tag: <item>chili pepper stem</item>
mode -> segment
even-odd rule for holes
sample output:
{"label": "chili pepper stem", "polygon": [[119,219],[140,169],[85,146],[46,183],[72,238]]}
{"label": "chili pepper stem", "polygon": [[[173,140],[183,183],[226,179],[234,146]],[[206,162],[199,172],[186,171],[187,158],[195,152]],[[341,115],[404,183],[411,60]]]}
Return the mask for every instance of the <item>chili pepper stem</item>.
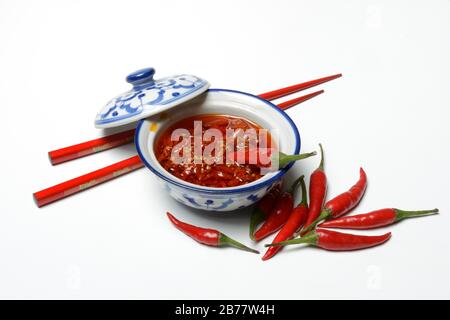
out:
{"label": "chili pepper stem", "polygon": [[317,170],[324,171],[324,157],[323,148],[321,143],[319,143],[321,158],[321,160],[319,166]]}
{"label": "chili pepper stem", "polygon": [[303,174],[300,178],[300,182],[302,195],[302,199],[299,205],[299,206],[302,205],[306,207],[308,206],[308,202],[307,195],[306,186],[304,181],[304,177]]}
{"label": "chili pepper stem", "polygon": [[304,179],[304,175],[301,175],[300,177],[296,179],[289,189],[287,191],[288,193],[293,194],[296,190],[303,180]]}
{"label": "chili pepper stem", "polygon": [[254,253],[259,254],[259,251],[253,249],[248,247],[241,243],[233,239],[222,233],[221,233],[219,241],[219,245],[226,245],[230,246],[246,251]]}
{"label": "chili pepper stem", "polygon": [[316,227],[317,224],[323,220],[327,219],[330,215],[331,213],[328,209],[324,209],[318,217],[307,227],[303,230],[302,229],[302,234],[308,234],[312,229]]}
{"label": "chili pepper stem", "polygon": [[316,233],[312,232],[305,236],[300,238],[297,238],[290,240],[279,242],[278,243],[266,244],[265,247],[278,246],[283,246],[297,244],[309,244],[314,245],[316,244],[318,239],[318,235]]}
{"label": "chili pepper stem", "polygon": [[314,152],[300,154],[294,155],[288,155],[281,152],[278,153],[278,158],[279,168],[283,168],[284,167],[291,162],[299,160],[308,158],[312,156],[314,156],[318,153],[316,151],[312,151]]}
{"label": "chili pepper stem", "polygon": [[255,208],[255,212],[251,215],[250,226],[249,231],[249,235],[250,239],[254,241],[255,239],[255,235],[254,235],[256,227],[262,222],[265,220],[266,216],[266,215],[261,209],[257,208]]}
{"label": "chili pepper stem", "polygon": [[393,209],[395,210],[396,217],[395,221],[397,221],[408,218],[420,216],[434,214],[436,214],[440,211],[436,208],[431,210],[409,211],[406,211],[397,209]]}

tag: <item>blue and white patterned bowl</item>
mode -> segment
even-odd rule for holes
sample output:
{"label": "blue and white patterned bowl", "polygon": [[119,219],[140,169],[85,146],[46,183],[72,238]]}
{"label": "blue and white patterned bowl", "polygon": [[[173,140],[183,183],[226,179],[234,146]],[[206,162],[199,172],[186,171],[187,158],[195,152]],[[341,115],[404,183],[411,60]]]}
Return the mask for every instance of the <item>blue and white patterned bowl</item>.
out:
{"label": "blue and white patterned bowl", "polygon": [[287,154],[296,154],[300,152],[301,144],[299,133],[297,127],[287,114],[271,103],[254,95],[238,91],[222,89],[210,89],[194,99],[184,103],[165,112],[140,121],[137,127],[135,141],[137,151],[144,164],[157,176],[162,185],[174,199],[190,207],[211,211],[230,211],[247,207],[253,204],[263,197],[284,175],[292,167],[292,163],[278,171],[269,173],[251,183],[235,187],[217,188],[201,186],[184,181],[172,175],[161,166],[157,160],[153,148],[155,139],[161,131],[179,120],[190,116],[202,114],[224,114],[242,117],[250,120],[270,130],[272,137],[277,140],[281,151]]}

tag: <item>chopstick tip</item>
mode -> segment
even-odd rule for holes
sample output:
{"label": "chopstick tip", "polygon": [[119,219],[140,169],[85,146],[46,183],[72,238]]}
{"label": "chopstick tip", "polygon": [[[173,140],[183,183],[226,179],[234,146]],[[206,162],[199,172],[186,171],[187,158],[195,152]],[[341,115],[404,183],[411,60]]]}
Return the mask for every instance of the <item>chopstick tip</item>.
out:
{"label": "chopstick tip", "polygon": [[52,166],[53,164],[53,166],[57,164],[57,162],[54,162],[54,158],[52,156],[51,152],[48,152],[47,155],[48,155],[48,159],[51,164]]}
{"label": "chopstick tip", "polygon": [[42,206],[39,202],[36,196],[36,193],[33,193],[32,196],[33,196],[33,200],[38,208],[42,207]]}

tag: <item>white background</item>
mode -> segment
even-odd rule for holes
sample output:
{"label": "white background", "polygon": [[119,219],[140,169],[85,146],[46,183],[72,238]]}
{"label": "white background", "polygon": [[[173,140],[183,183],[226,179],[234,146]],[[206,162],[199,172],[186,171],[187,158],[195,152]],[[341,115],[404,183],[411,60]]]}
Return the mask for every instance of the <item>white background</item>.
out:
{"label": "white background", "polygon": [[[0,1],[0,101],[1,105],[0,246],[0,298],[276,298],[298,299],[321,298],[450,298],[450,257],[449,173],[450,43],[450,1],[222,1]],[[265,263],[256,255],[231,249],[208,248],[195,243],[170,225],[164,213],[169,210],[182,219],[195,224],[217,228],[247,244],[248,211],[231,215],[196,212],[172,200],[160,188],[152,174],[144,169],[38,210],[32,199],[33,192],[133,155],[133,146],[125,147],[54,167],[47,161],[47,151],[100,136],[93,123],[96,112],[112,97],[130,87],[123,79],[130,72],[146,66],[156,67],[158,77],[181,73],[192,73],[208,79],[213,87],[228,88],[257,93],[340,72],[344,74],[342,78],[318,87],[326,89],[326,93],[288,111],[301,131],[304,151],[314,150],[321,141],[325,148],[330,197],[348,188],[357,179],[359,166],[364,166],[369,178],[368,190],[356,213],[386,207],[409,209],[441,208],[441,215],[406,221],[391,227],[369,232],[375,234],[393,231],[393,238],[383,246],[356,252],[334,253],[312,248],[291,247]],[[290,176],[311,172],[319,164],[317,157],[295,165]]]}

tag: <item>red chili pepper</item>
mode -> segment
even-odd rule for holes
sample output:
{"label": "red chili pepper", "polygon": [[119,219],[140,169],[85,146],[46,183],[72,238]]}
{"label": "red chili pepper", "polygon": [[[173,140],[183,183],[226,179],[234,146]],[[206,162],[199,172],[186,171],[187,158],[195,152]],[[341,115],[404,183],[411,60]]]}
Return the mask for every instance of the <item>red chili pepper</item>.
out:
{"label": "red chili pepper", "polygon": [[177,219],[171,214],[167,211],[167,215],[170,220],[175,226],[178,229],[198,242],[206,245],[218,247],[221,246],[230,246],[247,251],[260,254],[257,250],[252,249],[230,238],[224,234],[217,230],[204,228],[199,227],[185,223]]}
{"label": "red chili pepper", "polygon": [[323,222],[319,227],[330,228],[362,229],[360,230],[371,229],[390,225],[403,219],[408,218],[432,214],[438,213],[439,209],[416,211],[405,211],[393,208],[387,208],[374,211],[368,213],[345,217],[340,218]]}
{"label": "red chili pepper", "polygon": [[266,219],[274,205],[276,199],[279,195],[281,191],[282,185],[281,179],[261,200],[257,203],[252,212],[250,220],[249,235],[252,240],[254,240],[254,233],[257,225],[258,225]]}
{"label": "red chili pepper", "polygon": [[303,243],[313,245],[327,250],[338,251],[354,250],[367,248],[379,245],[389,240],[391,236],[390,232],[383,235],[375,236],[371,236],[357,235],[344,233],[323,229],[316,229],[315,231],[311,232],[304,237],[282,242],[271,244],[265,246],[280,246],[296,244],[301,244]]}
{"label": "red chili pepper", "polygon": [[273,148],[259,148],[255,149],[246,149],[244,150],[231,152],[227,157],[240,164],[254,164],[259,167],[271,167],[272,163],[278,163],[278,167],[282,168],[291,162],[307,158],[313,156],[317,154],[315,151],[308,153],[299,154],[295,155],[288,155],[278,151]]}
{"label": "red chili pepper", "polygon": [[[303,177],[302,175],[300,178],[300,183],[302,190],[302,200],[298,206],[294,208],[285,224],[276,236],[272,242],[275,243],[291,239],[294,235],[302,226],[306,220],[308,213],[308,206],[307,199],[306,188]],[[262,258],[262,260],[267,260],[274,256],[276,253],[282,249],[282,247],[278,246],[276,247],[270,247]]]}
{"label": "red chili pepper", "polygon": [[363,169],[360,167],[360,177],[357,183],[354,185],[347,191],[341,194],[330,200],[325,204],[324,208],[318,218],[310,225],[301,232],[304,234],[306,234],[311,230],[321,221],[326,219],[335,218],[339,217],[351,211],[359,202],[364,194],[365,190],[367,186],[367,177]]}
{"label": "red chili pepper", "polygon": [[[316,220],[320,214],[325,199],[327,188],[327,179],[326,175],[324,171],[324,158],[323,149],[321,144],[319,144],[321,153],[321,160],[318,168],[311,174],[310,179],[309,192],[310,204],[308,216],[304,226],[306,228],[312,224]],[[302,230],[301,234],[303,237],[304,233]]]}
{"label": "red chili pepper", "polygon": [[256,231],[255,236],[255,241],[259,241],[279,230],[285,223],[288,219],[291,212],[293,208],[293,194],[301,180],[301,177],[295,181],[289,190],[282,192],[280,196],[276,199],[275,203],[266,220],[260,228]]}

